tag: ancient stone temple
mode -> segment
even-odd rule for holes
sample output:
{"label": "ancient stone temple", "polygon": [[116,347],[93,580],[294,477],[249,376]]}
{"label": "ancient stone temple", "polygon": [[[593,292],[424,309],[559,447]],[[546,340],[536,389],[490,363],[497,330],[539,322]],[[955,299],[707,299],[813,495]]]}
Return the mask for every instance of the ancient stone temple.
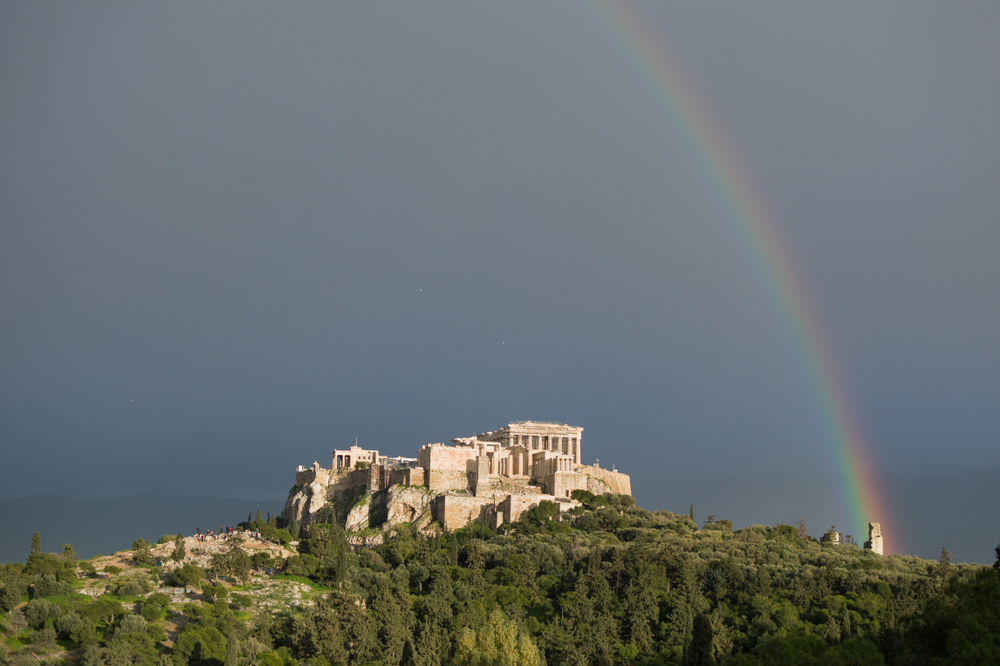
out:
{"label": "ancient stone temple", "polygon": [[510,424],[498,430],[478,437],[483,441],[500,442],[504,447],[519,446],[531,451],[549,451],[571,456],[574,464],[580,464],[582,457],[582,434],[583,428],[556,423],[524,421],[510,423]]}
{"label": "ancient stone temple", "polygon": [[375,465],[379,463],[379,455],[377,450],[366,450],[356,445],[344,450],[333,450],[332,469],[351,469],[357,466],[357,463],[362,462],[371,465]]}
{"label": "ancient stone temple", "polygon": [[869,538],[864,544],[864,548],[876,554],[883,555],[883,538],[881,534],[881,529],[879,521],[874,523],[869,523]]}

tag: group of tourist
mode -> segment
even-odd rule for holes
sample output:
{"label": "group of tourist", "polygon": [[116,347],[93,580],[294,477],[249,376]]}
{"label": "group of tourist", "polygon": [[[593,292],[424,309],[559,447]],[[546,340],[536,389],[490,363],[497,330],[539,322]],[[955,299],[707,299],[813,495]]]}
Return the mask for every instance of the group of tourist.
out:
{"label": "group of tourist", "polygon": [[213,540],[219,539],[221,537],[227,536],[236,531],[233,527],[221,526],[218,532],[211,530],[209,530],[204,533],[200,530],[200,527],[196,529],[195,537],[200,541]]}
{"label": "group of tourist", "polygon": [[203,533],[200,529],[200,527],[196,528],[195,538],[199,541],[204,542],[208,540],[216,540],[222,537],[228,536],[238,531],[250,538],[261,541],[266,541],[262,538],[259,527],[251,531],[241,528],[235,528],[227,526],[220,526],[219,531],[209,530]]}

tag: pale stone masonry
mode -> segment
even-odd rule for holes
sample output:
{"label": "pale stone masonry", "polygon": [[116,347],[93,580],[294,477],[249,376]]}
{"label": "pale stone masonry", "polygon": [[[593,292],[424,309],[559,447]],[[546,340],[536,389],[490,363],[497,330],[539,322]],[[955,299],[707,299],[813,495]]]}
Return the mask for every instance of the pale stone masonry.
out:
{"label": "pale stone masonry", "polygon": [[864,544],[864,548],[871,551],[876,554],[881,555],[883,554],[883,539],[879,522],[869,523],[869,538]]}
{"label": "pale stone masonry", "polygon": [[573,464],[580,464],[582,459],[582,428],[562,424],[543,422],[522,421],[513,423],[496,431],[480,436],[481,440],[501,443],[504,447],[519,446],[532,451],[549,451],[571,456]]}
{"label": "pale stone masonry", "polygon": [[366,450],[356,445],[344,450],[334,450],[331,469],[353,469],[360,461],[371,465],[375,465],[379,463],[379,455],[377,450]]}
{"label": "pale stone masonry", "polygon": [[[311,468],[298,467],[296,485],[291,491],[282,516],[307,525],[327,502],[337,502],[363,486],[367,494],[385,491],[394,485],[423,486],[434,498],[430,503],[432,518],[449,531],[478,520],[494,526],[518,520],[523,513],[543,500],[556,501],[564,511],[578,504],[570,498],[574,490],[588,490],[596,494],[611,492],[631,495],[629,475],[595,466],[582,465],[582,427],[546,422],[518,421],[492,432],[452,439],[450,444],[427,444],[419,449],[416,460],[387,459],[376,451],[356,447],[334,451],[331,469],[323,469],[315,462]],[[367,469],[355,469],[358,462],[370,463]]]}

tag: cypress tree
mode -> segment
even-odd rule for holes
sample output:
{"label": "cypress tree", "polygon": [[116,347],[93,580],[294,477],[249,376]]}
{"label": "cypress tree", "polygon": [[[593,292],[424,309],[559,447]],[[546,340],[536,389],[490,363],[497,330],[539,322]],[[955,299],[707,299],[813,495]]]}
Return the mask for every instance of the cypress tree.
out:
{"label": "cypress tree", "polygon": [[240,660],[240,644],[235,634],[231,634],[226,641],[226,648],[224,666],[239,666]]}
{"label": "cypress tree", "polygon": [[41,543],[40,534],[37,530],[33,535],[31,541],[31,549],[30,554],[32,555],[41,554]]}
{"label": "cypress tree", "polygon": [[175,539],[175,544],[172,552],[170,556],[170,559],[175,562],[180,562],[186,557],[186,549],[182,534],[178,533]]}
{"label": "cypress tree", "polygon": [[713,632],[710,621],[702,612],[695,616],[693,623],[691,639],[688,648],[685,661],[687,666],[715,666],[715,661],[712,647],[713,639]]}

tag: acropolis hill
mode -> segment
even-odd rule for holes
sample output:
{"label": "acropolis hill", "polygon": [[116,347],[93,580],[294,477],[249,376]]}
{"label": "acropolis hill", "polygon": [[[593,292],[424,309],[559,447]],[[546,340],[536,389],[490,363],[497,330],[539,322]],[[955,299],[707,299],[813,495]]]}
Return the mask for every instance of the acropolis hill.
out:
{"label": "acropolis hill", "polygon": [[421,530],[436,521],[446,530],[457,529],[477,520],[494,528],[518,520],[523,513],[544,500],[554,501],[563,512],[579,504],[570,497],[577,488],[599,494],[610,492],[631,495],[630,478],[624,473],[581,464],[583,428],[555,423],[522,421],[477,436],[452,439],[450,444],[428,444],[418,449],[416,458],[391,458],[358,446],[334,451],[330,469],[321,467],[317,461],[309,468],[299,466],[281,518],[307,526],[324,507],[332,506],[345,529],[355,532],[369,528],[415,522]]}

